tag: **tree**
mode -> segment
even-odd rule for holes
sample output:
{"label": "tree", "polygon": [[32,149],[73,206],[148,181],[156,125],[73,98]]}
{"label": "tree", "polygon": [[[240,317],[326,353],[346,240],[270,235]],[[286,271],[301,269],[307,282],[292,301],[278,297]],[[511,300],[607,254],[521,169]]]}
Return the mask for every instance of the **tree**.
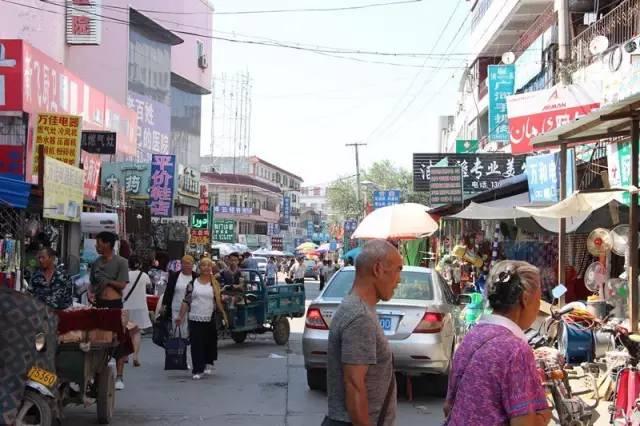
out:
{"label": "tree", "polygon": [[357,217],[361,210],[358,205],[357,201],[356,184],[355,178],[349,177],[345,178],[341,178],[332,183],[327,189],[327,198],[333,212],[335,212],[338,216],[333,218],[332,222],[341,223],[344,219]]}

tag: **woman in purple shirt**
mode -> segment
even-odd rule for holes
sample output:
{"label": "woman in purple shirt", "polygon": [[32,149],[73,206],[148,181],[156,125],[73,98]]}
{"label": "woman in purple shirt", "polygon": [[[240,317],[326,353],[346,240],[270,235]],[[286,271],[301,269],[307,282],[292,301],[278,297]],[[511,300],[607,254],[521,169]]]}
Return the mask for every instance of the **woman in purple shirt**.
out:
{"label": "woman in purple shirt", "polygon": [[523,261],[500,261],[492,268],[486,287],[486,295],[494,314],[483,316],[480,321],[465,337],[455,354],[444,408],[447,426],[495,426],[499,425],[520,426],[546,426],[549,422],[551,415],[532,351],[523,332],[532,325],[539,311],[541,294],[539,270],[535,267]]}

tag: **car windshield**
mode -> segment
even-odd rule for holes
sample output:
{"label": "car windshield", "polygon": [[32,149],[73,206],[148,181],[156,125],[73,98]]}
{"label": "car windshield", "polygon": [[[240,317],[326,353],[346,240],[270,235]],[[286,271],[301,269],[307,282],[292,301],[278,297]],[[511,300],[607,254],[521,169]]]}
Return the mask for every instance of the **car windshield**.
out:
{"label": "car windshield", "polygon": [[[395,291],[393,299],[433,300],[433,275],[429,272],[403,271],[401,274],[401,281]],[[326,298],[342,298],[348,294],[351,289],[355,274],[355,270],[344,270],[338,272],[334,277],[323,295]]]}

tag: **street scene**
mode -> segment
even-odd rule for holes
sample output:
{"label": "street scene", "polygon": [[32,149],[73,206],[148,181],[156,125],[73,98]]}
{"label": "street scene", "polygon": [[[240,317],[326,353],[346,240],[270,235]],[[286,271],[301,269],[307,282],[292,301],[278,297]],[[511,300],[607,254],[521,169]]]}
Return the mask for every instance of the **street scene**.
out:
{"label": "street scene", "polygon": [[253,425],[640,426],[640,0],[0,0],[0,426],[152,425]]}

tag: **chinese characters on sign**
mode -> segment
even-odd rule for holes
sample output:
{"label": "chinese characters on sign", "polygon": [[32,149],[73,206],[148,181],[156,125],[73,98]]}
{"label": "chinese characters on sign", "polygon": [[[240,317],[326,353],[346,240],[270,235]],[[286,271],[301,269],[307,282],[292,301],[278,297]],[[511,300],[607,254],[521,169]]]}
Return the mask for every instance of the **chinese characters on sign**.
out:
{"label": "chinese characters on sign", "polygon": [[413,153],[413,173],[414,191],[429,192],[431,177],[431,168],[437,166],[459,166],[461,169],[465,193],[475,193],[498,187],[499,181],[521,174],[524,170],[525,157],[501,153],[471,154],[422,153]]}
{"label": "chinese characters on sign", "polygon": [[249,215],[253,214],[253,209],[250,207],[240,207],[232,206],[218,205],[214,207],[214,213],[229,214]]}
{"label": "chinese characters on sign", "polygon": [[232,243],[235,242],[235,221],[231,220],[214,220],[212,223],[214,241],[223,242],[228,242]]}
{"label": "chinese characters on sign", "polygon": [[375,209],[392,205],[400,203],[401,190],[390,190],[388,191],[373,191],[373,208]]}
{"label": "chinese characters on sign", "polygon": [[44,182],[43,217],[53,219],[75,222],[79,222],[83,203],[83,171],[76,167],[71,166],[50,157],[45,156]]}
{"label": "chinese characters on sign", "polygon": [[101,0],[66,0],[66,40],[68,44],[88,44],[95,45],[100,44],[102,27],[101,26],[102,19],[97,18],[101,15]]}
{"label": "chinese characters on sign", "polygon": [[79,160],[81,125],[81,117],[77,116],[44,113],[38,114],[35,138],[35,143],[33,151],[33,169],[32,174],[37,176],[38,170],[38,146],[43,144],[45,155],[63,162],[77,168]]}
{"label": "chinese characters on sign", "polygon": [[96,131],[83,131],[81,138],[81,149],[89,153],[98,154],[108,154],[112,155],[116,154],[116,132]]}
{"label": "chinese characters on sign", "polygon": [[449,166],[447,167],[435,167],[431,168],[430,195],[430,201],[431,205],[444,204],[463,204],[463,186],[462,171],[460,166]]}
{"label": "chinese characters on sign", "polygon": [[151,175],[150,171],[151,167],[149,163],[135,163],[131,162],[111,163],[107,162],[102,164],[101,183],[101,194],[104,195],[112,193],[113,189],[119,185],[124,188],[126,196],[134,198],[145,199],[149,197],[149,186]]}
{"label": "chinese characters on sign", "polygon": [[283,241],[282,237],[271,237],[271,245],[273,250],[283,250]]}
{"label": "chinese characters on sign", "polygon": [[156,101],[149,97],[128,91],[127,106],[135,111],[137,115],[137,155],[136,157],[138,162],[150,162],[152,154],[156,153],[161,154],[168,154],[169,150],[171,111],[169,106]]}
{"label": "chinese characters on sign", "polygon": [[[529,190],[529,194],[530,202],[556,202],[560,201],[559,194],[560,172],[560,153],[547,154],[534,156],[528,156],[526,159],[526,171]],[[574,183],[575,165],[573,150],[569,150],[567,158],[567,175],[566,179],[567,189],[566,194],[569,195],[573,192]]]}
{"label": "chinese characters on sign", "polygon": [[192,196],[198,196],[200,189],[200,172],[191,167],[187,167],[180,165],[178,174],[179,176],[178,191],[187,195]]}
{"label": "chinese characters on sign", "polygon": [[202,213],[205,213],[209,211],[209,201],[208,194],[207,185],[200,185],[200,189],[199,208],[198,210]]}
{"label": "chinese characters on sign", "polygon": [[281,220],[281,224],[288,226],[290,224],[291,208],[291,199],[288,195],[283,197],[282,209]]}
{"label": "chinese characters on sign", "polygon": [[488,126],[489,132],[488,136],[490,141],[509,141],[509,130],[507,114],[507,96],[514,94],[515,76],[515,66],[511,64],[509,65],[489,65],[488,68],[489,122]]}
{"label": "chinese characters on sign", "polygon": [[99,181],[100,170],[101,166],[101,160],[99,155],[91,154],[82,151],[81,160],[83,165],[84,179],[83,192],[85,198],[92,200],[96,198]]}
{"label": "chinese characters on sign", "polygon": [[210,233],[208,229],[191,229],[190,236],[190,244],[199,245],[208,245],[210,242]]}
{"label": "chinese characters on sign", "polygon": [[312,237],[314,233],[314,225],[313,221],[309,220],[308,222],[307,220],[307,230],[306,228],[308,238],[312,238]]}
{"label": "chinese characters on sign", "polygon": [[152,216],[163,217],[172,217],[174,184],[174,180],[176,168],[175,161],[175,155],[168,155],[152,154],[151,170],[150,208]]}

